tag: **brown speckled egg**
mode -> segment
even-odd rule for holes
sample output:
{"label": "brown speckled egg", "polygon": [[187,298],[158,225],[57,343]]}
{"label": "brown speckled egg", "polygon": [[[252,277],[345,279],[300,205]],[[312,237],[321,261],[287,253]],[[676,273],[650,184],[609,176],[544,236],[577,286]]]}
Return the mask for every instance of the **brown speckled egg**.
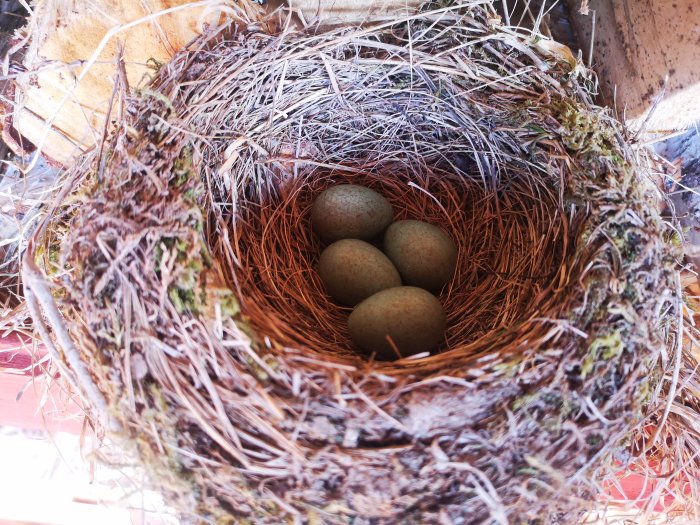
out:
{"label": "brown speckled egg", "polygon": [[388,339],[393,342],[401,357],[405,357],[419,353],[432,351],[443,341],[446,328],[446,315],[441,304],[436,297],[421,288],[403,286],[384,290],[373,295],[359,304],[350,315],[348,322],[349,333],[354,342],[369,354],[376,353],[377,360],[393,360],[399,357]]}
{"label": "brown speckled egg", "polygon": [[367,242],[355,239],[343,239],[332,244],[322,252],[318,266],[318,272],[328,294],[341,304],[353,306],[370,296],[382,290],[401,285],[401,280],[397,270],[388,258],[379,250]]}
{"label": "brown speckled egg", "polygon": [[429,223],[413,220],[396,221],[388,227],[384,237],[384,251],[397,268],[404,284],[419,287],[432,292],[438,292],[454,277],[457,259],[457,248],[454,242],[443,230]]}
{"label": "brown speckled egg", "polygon": [[337,240],[350,238],[366,240],[370,240],[383,232],[392,220],[393,212],[391,205],[382,195],[364,186],[346,184],[332,186],[321,193],[314,202],[311,213],[311,220],[314,231],[319,235],[324,242],[330,243]]}

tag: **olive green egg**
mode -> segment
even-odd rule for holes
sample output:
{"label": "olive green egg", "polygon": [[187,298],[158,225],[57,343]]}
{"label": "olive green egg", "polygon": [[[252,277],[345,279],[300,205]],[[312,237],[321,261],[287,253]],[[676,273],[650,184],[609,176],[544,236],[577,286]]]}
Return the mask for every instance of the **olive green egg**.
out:
{"label": "olive green egg", "polygon": [[349,333],[353,341],[367,353],[376,353],[377,360],[393,360],[399,357],[394,349],[403,357],[434,350],[444,339],[446,327],[446,315],[442,306],[437,298],[421,288],[403,286],[384,290],[373,295],[357,305],[348,320]]}
{"label": "olive green egg", "polygon": [[443,230],[429,223],[413,220],[396,221],[388,227],[384,237],[384,251],[397,268],[404,284],[419,287],[432,292],[439,292],[454,276],[457,260],[457,248],[454,242]]}
{"label": "olive green egg", "polygon": [[352,238],[356,239],[369,240],[381,234],[390,223],[393,217],[393,210],[387,199],[373,190],[364,186],[347,184],[332,186],[321,193],[316,199],[312,207],[311,220],[314,231],[320,236],[323,241],[329,243],[342,239]]}
{"label": "olive green egg", "polygon": [[341,304],[353,306],[370,296],[385,289],[402,285],[398,271],[384,253],[367,242],[355,239],[344,239],[331,244],[322,252],[318,266],[318,272],[328,294]]}

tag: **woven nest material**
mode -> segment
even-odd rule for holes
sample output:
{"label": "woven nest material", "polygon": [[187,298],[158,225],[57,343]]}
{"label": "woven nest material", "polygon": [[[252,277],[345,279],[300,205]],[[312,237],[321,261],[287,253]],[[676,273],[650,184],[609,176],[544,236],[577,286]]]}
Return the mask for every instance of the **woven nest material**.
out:
{"label": "woven nest material", "polygon": [[[654,167],[645,150],[633,148],[611,113],[592,104],[593,79],[585,69],[550,52],[553,48],[503,28],[489,2],[473,1],[368,29],[325,33],[261,30],[259,25],[235,24],[203,38],[163,67],[149,89],[116,97],[117,130],[104,146],[70,169],[72,198],[54,212],[29,248],[23,275],[37,327],[65,376],[83,393],[108,431],[138,455],[170,502],[193,519],[227,523],[575,523],[597,498],[612,473],[655,453],[673,473],[697,469],[697,435],[683,432],[697,422],[693,361],[684,343],[684,311],[678,269],[677,231],[660,217],[661,196],[651,181]],[[459,248],[458,274],[439,297],[448,315],[447,337],[439,351],[392,362],[369,361],[351,346],[346,329],[347,311],[328,300],[313,269],[322,248],[310,229],[309,210],[315,196],[331,184],[350,182],[370,186],[389,198],[398,216],[437,223],[451,234]]]}

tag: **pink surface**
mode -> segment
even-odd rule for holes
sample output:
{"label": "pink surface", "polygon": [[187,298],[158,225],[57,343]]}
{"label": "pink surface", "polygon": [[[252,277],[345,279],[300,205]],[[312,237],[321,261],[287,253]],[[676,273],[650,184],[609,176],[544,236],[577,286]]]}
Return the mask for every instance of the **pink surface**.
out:
{"label": "pink surface", "polygon": [[[624,502],[634,502],[638,508],[645,508],[652,500],[657,502],[651,510],[661,512],[670,508],[675,501],[675,496],[666,488],[669,484],[671,488],[684,496],[691,495],[691,484],[687,477],[681,473],[671,480],[659,479],[636,472],[620,470],[617,480],[619,487],[610,482],[606,487],[606,492],[613,501]],[[662,469],[652,464],[651,468],[660,475]]]}
{"label": "pink surface", "polygon": [[37,363],[44,355],[40,348],[32,356],[32,347],[29,339],[15,334],[0,339],[0,425],[13,426],[26,429],[45,430],[52,432],[67,432],[77,434],[81,432],[83,421],[82,410],[74,395],[62,390],[60,386],[45,376],[41,365]]}
{"label": "pink surface", "polygon": [[67,432],[80,435],[83,420],[82,411],[75,399],[59,389],[55,384],[47,389],[44,379],[0,372],[0,425],[13,426],[26,429],[41,430],[46,430],[50,432]]}
{"label": "pink surface", "polygon": [[30,339],[26,337],[21,337],[16,334],[11,334],[3,338],[0,338],[0,373],[7,372],[14,374],[21,374],[29,376],[35,375],[39,375],[43,372],[40,366],[36,361],[45,355],[41,348],[37,349],[37,355],[33,360],[32,353],[32,345]]}

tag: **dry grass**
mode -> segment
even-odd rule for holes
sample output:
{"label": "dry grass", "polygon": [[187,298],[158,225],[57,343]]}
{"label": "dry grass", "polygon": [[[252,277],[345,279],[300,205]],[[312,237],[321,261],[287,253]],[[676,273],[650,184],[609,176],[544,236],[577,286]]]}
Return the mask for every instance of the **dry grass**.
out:
{"label": "dry grass", "polygon": [[[682,299],[675,225],[660,218],[661,195],[651,182],[656,166],[645,150],[632,147],[619,123],[592,102],[593,77],[498,24],[489,2],[473,1],[362,30],[343,30],[320,35],[239,25],[217,30],[165,65],[148,91],[116,96],[117,130],[100,149],[71,170],[80,197],[55,210],[29,246],[22,273],[37,326],[67,378],[89,399],[101,420],[137,452],[157,483],[185,513],[213,522],[282,523],[463,523],[575,523],[618,470],[658,454],[670,487],[698,475],[698,388],[691,351],[695,335]],[[448,229],[460,246],[459,274],[441,296],[450,320],[446,341],[438,354],[386,363],[366,362],[353,351],[344,332],[346,311],[328,302],[312,269],[320,248],[310,231],[307,212],[314,196],[330,183],[355,181],[376,188],[390,199],[399,216],[430,220]],[[676,508],[698,512],[679,490]]]}

